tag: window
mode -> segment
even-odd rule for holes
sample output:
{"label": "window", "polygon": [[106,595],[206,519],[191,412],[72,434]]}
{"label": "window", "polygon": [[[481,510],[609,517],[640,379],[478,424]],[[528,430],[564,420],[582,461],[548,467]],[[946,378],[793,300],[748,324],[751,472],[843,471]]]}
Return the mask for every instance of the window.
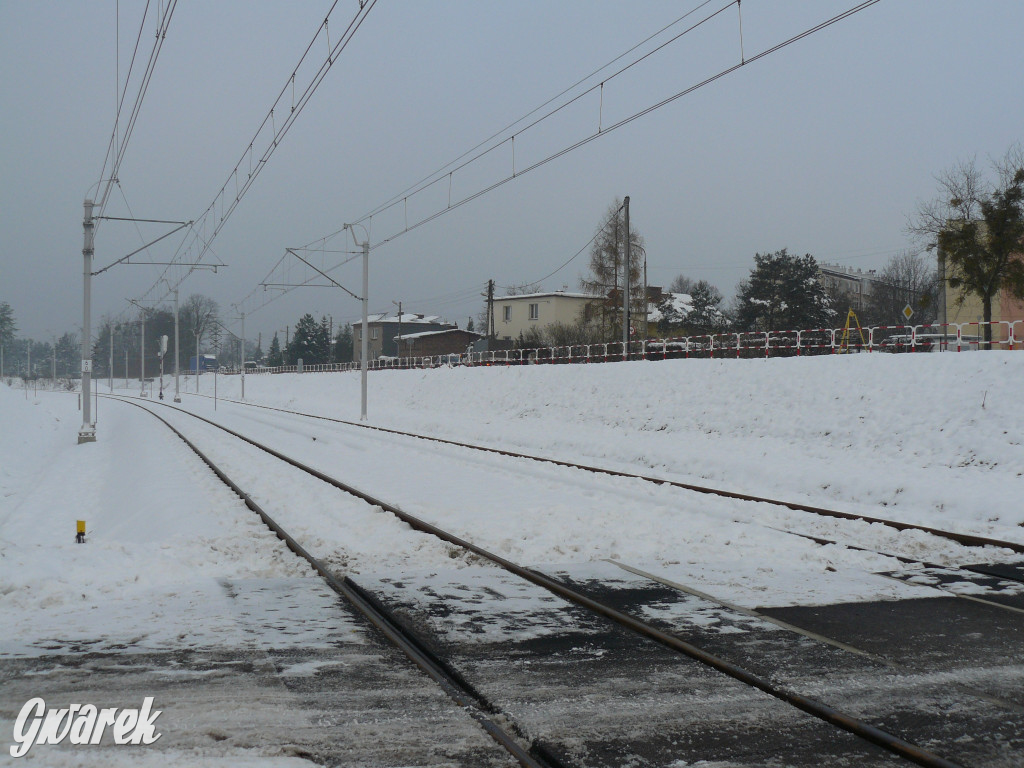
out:
{"label": "window", "polygon": [[373,328],[371,334],[371,339],[375,340],[379,338],[379,333],[380,329],[378,328]]}
{"label": "window", "polygon": [[509,305],[503,306],[503,322],[511,322],[511,311],[512,307]]}
{"label": "window", "polygon": [[529,306],[529,320],[537,320],[539,317],[539,303],[530,303]]}

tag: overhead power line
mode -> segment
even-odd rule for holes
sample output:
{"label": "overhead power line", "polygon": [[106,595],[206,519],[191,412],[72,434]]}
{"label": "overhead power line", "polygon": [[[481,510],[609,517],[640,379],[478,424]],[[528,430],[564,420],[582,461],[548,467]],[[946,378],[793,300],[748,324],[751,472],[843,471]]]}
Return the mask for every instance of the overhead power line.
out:
{"label": "overhead power line", "polygon": [[[329,22],[340,1],[335,0],[243,152],[212,201],[194,223],[188,236],[171,261],[189,269],[175,284],[179,284],[193,268],[188,265],[199,264],[211,249],[213,242],[310,100],[328,73],[375,5],[378,0],[361,0],[357,11],[347,23],[341,34],[332,43]],[[307,80],[302,66],[309,60],[315,65],[317,61],[313,48],[322,40],[328,52]],[[158,290],[172,267],[168,267],[144,295]]]}
{"label": "overhead power line", "polygon": [[[435,173],[376,207],[369,213],[347,225],[361,223],[370,231],[373,217],[401,204],[407,205],[409,197],[417,195],[446,180],[449,184],[449,202],[413,223],[405,221],[404,226],[371,244],[369,250],[374,250],[444,215],[497,189],[514,180],[703,88],[741,69],[877,4],[881,0],[865,0],[838,14],[752,56],[747,56],[742,43],[742,18],[739,19],[739,61],[694,84],[606,126],[602,122],[600,112],[596,130],[523,167],[515,167],[514,141],[516,137],[537,126],[587,95],[600,91],[603,96],[603,85],[673,43],[694,32],[735,5],[739,9],[741,0],[732,0],[704,16],[653,49],[644,53],[595,84],[569,98],[509,135],[511,129],[562,97],[573,93],[576,87],[589,80],[593,74],[578,81],[560,94],[513,123],[506,129],[481,142]],[[512,155],[511,173],[457,200],[451,200],[451,181],[454,173],[479,160],[505,145],[511,145]],[[706,0],[687,14],[643,41],[648,42],[670,27],[708,5],[711,0]],[[343,232],[343,228],[308,243],[306,248],[318,243],[325,245]],[[567,262],[543,279],[548,279],[573,260],[588,247],[589,243]],[[610,62],[618,61],[645,43],[640,43]],[[324,270],[329,272],[343,265],[346,261]],[[255,289],[243,302],[255,295]],[[602,72],[607,66],[595,71]]]}
{"label": "overhead power line", "polygon": [[[850,8],[752,56],[747,56],[741,47],[739,61],[692,85],[606,126],[599,121],[595,131],[525,166],[517,168],[513,165],[507,175],[459,199],[453,200],[416,221],[403,226],[371,244],[372,251],[518,178],[631,123],[782,49],[876,4],[881,0],[865,0]],[[652,50],[648,51],[602,80],[554,107],[511,135],[495,136],[478,145],[487,147],[469,158],[472,150],[461,155],[459,164],[448,163],[442,171],[409,188],[408,193],[393,197],[352,223],[364,223],[368,228],[374,217],[446,180],[450,183],[452,174],[479,160],[505,145],[514,146],[514,139],[587,95],[599,91],[603,84],[701,27],[733,6],[740,6],[739,0],[732,0],[712,11]],[[341,233],[340,229],[313,241],[326,243]],[[705,7],[708,3],[704,2],[688,14]],[[561,93],[570,94],[576,86],[572,86]],[[535,114],[542,106],[529,114]]]}
{"label": "overhead power line", "polygon": [[110,192],[117,181],[122,163],[152,78],[172,17],[177,5],[177,0],[169,0],[162,13],[158,12],[155,39],[139,83],[135,98],[127,119],[127,124],[122,135],[118,136],[121,115],[144,28],[149,10],[149,2],[147,2],[134,48],[130,67],[116,107],[114,127],[97,185],[101,187],[98,197],[98,213],[101,217],[109,200]]}

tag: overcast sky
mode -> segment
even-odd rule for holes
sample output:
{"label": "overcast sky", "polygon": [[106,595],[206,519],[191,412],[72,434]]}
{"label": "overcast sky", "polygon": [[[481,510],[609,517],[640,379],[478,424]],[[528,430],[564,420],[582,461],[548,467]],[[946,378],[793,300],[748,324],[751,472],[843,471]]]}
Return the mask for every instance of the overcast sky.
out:
{"label": "overcast sky", "polygon": [[[448,179],[371,221],[370,309],[439,314],[461,325],[480,312],[486,280],[505,286],[538,281],[587,244],[614,198],[630,195],[632,221],[646,239],[650,283],[664,285],[678,274],[707,279],[729,296],[749,272],[754,253],[786,248],[821,260],[871,270],[912,244],[904,228],[917,203],[936,194],[934,175],[961,158],[998,156],[1024,136],[1023,2],[1016,0],[885,0],[640,118],[382,245],[378,242],[448,205]],[[257,287],[280,262],[269,282],[302,282],[311,274],[283,249],[312,243],[362,216],[699,5],[700,0],[622,4],[593,0],[550,2],[416,2],[379,0],[222,229],[204,260],[229,266],[188,276],[180,292],[210,294],[228,317],[245,297],[247,336],[268,338],[307,311],[343,322],[359,317],[360,304],[338,288],[301,288],[284,295]],[[82,200],[94,194],[113,127],[118,79],[124,80],[145,4],[137,1],[103,2],[0,2],[0,223],[0,300],[11,303],[22,336],[45,338],[81,327]],[[198,219],[215,198],[322,22],[331,3],[238,1],[177,5],[106,214],[172,220]],[[594,133],[738,63],[741,53],[738,14],[735,5],[543,123],[506,144],[451,177],[452,199],[458,201]],[[856,4],[853,0],[743,0],[742,51],[748,58]],[[165,294],[151,290],[163,267],[119,266],[94,279],[93,321],[128,312],[127,299]],[[95,268],[104,267],[168,228],[105,221],[97,231]],[[576,288],[587,265],[586,252],[542,284],[545,289]],[[338,265],[353,242],[337,236],[308,258],[322,268]],[[332,46],[358,8],[355,0],[340,1],[328,24]],[[358,260],[330,272],[357,295],[362,287]],[[660,43],[728,3],[715,0],[656,39]],[[182,242],[178,234],[138,258],[167,262]],[[151,17],[142,36],[139,58],[148,57],[156,26]],[[310,54],[318,67],[328,50],[322,35]]]}

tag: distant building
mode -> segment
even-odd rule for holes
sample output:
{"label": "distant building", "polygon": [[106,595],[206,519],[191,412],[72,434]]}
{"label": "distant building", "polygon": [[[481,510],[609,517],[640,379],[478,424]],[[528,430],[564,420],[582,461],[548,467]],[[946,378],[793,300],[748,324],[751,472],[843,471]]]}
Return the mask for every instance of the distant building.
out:
{"label": "distant building", "polygon": [[463,354],[475,342],[483,338],[483,334],[456,328],[449,328],[442,330],[424,331],[396,337],[396,342],[400,351],[399,357],[428,357],[440,355]]}
{"label": "distant building", "polygon": [[602,298],[584,294],[570,293],[563,291],[508,296],[494,299],[494,333],[497,338],[503,340],[514,340],[531,329],[541,330],[556,323],[568,325],[575,323],[585,312],[589,305],[604,302]]}
{"label": "distant building", "polygon": [[[875,270],[864,271],[857,269],[836,264],[819,264],[819,280],[830,296],[846,296],[850,308],[857,312],[861,312],[866,307],[878,278]],[[845,308],[839,307],[840,312],[845,312]]]}
{"label": "distant building", "polygon": [[[457,327],[453,324],[449,323],[436,316],[408,313],[390,315],[386,313],[368,317],[368,360],[374,360],[382,356],[389,357],[399,357],[399,348],[395,340],[397,336],[428,331],[450,330]],[[353,362],[361,362],[362,322],[355,322],[353,326]]]}

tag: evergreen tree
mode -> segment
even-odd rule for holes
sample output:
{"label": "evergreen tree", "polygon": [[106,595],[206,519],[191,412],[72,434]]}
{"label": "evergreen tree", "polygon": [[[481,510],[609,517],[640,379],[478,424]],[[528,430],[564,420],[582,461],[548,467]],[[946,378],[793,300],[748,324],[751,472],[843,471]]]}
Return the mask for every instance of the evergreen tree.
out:
{"label": "evergreen tree", "polygon": [[0,302],[0,345],[7,347],[13,342],[15,333],[18,329],[14,319],[13,311],[8,302]]}
{"label": "evergreen tree", "polygon": [[78,334],[73,332],[66,332],[56,342],[55,349],[56,371],[57,376],[77,377],[80,370],[81,347]]}
{"label": "evergreen tree", "polygon": [[686,323],[691,333],[701,335],[718,333],[725,329],[727,322],[721,307],[723,296],[717,288],[704,280],[699,280],[692,288],[691,296],[692,308],[686,319]]}
{"label": "evergreen tree", "polygon": [[326,322],[317,323],[311,314],[307,313],[297,322],[290,342],[285,353],[286,365],[296,365],[298,360],[302,359],[304,365],[313,365],[327,362],[328,354],[328,334]]}
{"label": "evergreen tree", "polygon": [[275,332],[270,345],[266,361],[267,366],[271,367],[275,367],[283,365],[283,357],[281,348],[277,333]]}
{"label": "evergreen tree", "polygon": [[801,256],[790,255],[784,248],[774,253],[755,254],[755,264],[749,279],[738,286],[736,302],[736,320],[739,328],[750,331],[791,330],[830,327],[835,319],[836,313],[824,287],[818,278],[817,261],[809,254]]}
{"label": "evergreen tree", "polygon": [[335,361],[345,363],[353,361],[354,355],[353,333],[351,324],[345,324],[338,332],[335,337]]}
{"label": "evergreen tree", "polygon": [[315,338],[315,354],[318,364],[326,364],[331,362],[331,326],[326,316],[322,316]]}

